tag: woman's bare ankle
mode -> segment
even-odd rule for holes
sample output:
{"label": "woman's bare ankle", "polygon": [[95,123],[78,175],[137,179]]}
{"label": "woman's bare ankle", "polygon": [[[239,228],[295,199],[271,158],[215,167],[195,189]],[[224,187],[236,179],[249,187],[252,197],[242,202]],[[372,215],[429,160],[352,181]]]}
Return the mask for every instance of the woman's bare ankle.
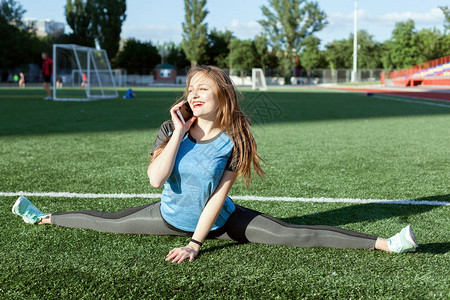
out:
{"label": "woman's bare ankle", "polygon": [[35,224],[42,225],[50,225],[51,223],[51,218],[50,220],[51,215],[49,215],[45,217],[41,219],[42,220]]}
{"label": "woman's bare ankle", "polygon": [[375,246],[375,250],[381,250],[389,252],[391,252],[391,251],[388,246],[387,239],[381,238],[377,238]]}

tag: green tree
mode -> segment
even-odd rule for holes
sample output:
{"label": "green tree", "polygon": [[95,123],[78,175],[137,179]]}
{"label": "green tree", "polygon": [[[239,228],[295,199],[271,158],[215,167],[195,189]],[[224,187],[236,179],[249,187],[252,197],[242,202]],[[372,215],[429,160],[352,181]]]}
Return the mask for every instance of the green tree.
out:
{"label": "green tree", "polygon": [[265,34],[260,34],[255,37],[253,42],[256,56],[255,59],[255,67],[259,67],[265,70],[268,65],[270,62],[270,53],[268,50],[268,45],[269,43],[267,38]]}
{"label": "green tree", "polygon": [[306,37],[322,29],[327,23],[325,13],[320,10],[317,3],[304,0],[270,0],[270,8],[266,6],[262,6],[262,11],[266,19],[259,21],[270,38],[273,45],[278,47],[282,51],[281,60],[281,64],[283,75],[288,79],[291,75],[291,71],[295,63],[295,59],[299,53],[302,43]]}
{"label": "green tree", "polygon": [[324,54],[319,50],[320,41],[316,36],[310,35],[305,39],[304,43],[304,47],[302,52],[300,56],[300,60],[301,66],[307,70],[308,76],[310,76],[311,69],[316,68],[321,68],[326,64]]}
{"label": "green tree", "polygon": [[67,40],[70,43],[87,46],[91,47],[94,46],[94,36],[92,20],[93,10],[92,4],[90,0],[85,1],[81,0],[67,0],[65,8],[65,12],[67,24],[71,27],[72,31]]}
{"label": "green tree", "polygon": [[208,44],[206,50],[206,56],[207,58],[206,63],[210,65],[215,65],[220,68],[227,68],[229,65],[229,46],[231,41],[234,37],[231,31],[227,30],[222,32],[214,28],[207,36]]}
{"label": "green tree", "polygon": [[247,71],[251,69],[255,66],[256,63],[254,43],[250,40],[244,40],[234,39],[230,45],[231,50],[230,57],[233,69],[234,70],[239,70],[242,76],[249,74]]}
{"label": "green tree", "polygon": [[47,46],[46,39],[40,39],[27,31],[13,25],[0,21],[0,32],[2,33],[2,37],[0,40],[0,64],[1,80],[5,80],[5,76],[7,76],[9,70],[11,71],[19,68],[23,71],[27,69],[27,64],[33,63],[40,64],[41,62],[41,51],[45,50],[50,53],[51,48]]}
{"label": "green tree", "polygon": [[280,66],[279,55],[276,53],[280,53],[280,50],[275,47],[273,47],[268,53],[268,62],[267,67],[270,71],[271,76],[280,76]]}
{"label": "green tree", "polygon": [[2,0],[0,3],[0,30],[1,34],[0,45],[0,80],[6,80],[9,72],[20,67],[23,72],[26,68],[26,64],[33,63],[41,63],[40,51],[44,49],[44,43],[34,35],[30,33],[22,27],[21,19],[25,11],[20,4],[15,1],[8,0]]}
{"label": "green tree", "polygon": [[[363,69],[373,69],[382,67],[381,58],[381,44],[377,42],[373,39],[373,35],[371,35],[365,30],[359,30],[357,36],[358,52],[357,56],[358,58],[358,68]],[[353,34],[351,33],[347,43],[353,47]],[[353,49],[352,54],[350,58],[352,61],[353,57]]]}
{"label": "green tree", "polygon": [[447,31],[450,31],[450,8],[449,10],[448,6],[441,6],[443,7],[439,7],[443,13],[445,18],[444,22],[445,34],[447,34]]}
{"label": "green tree", "polygon": [[418,60],[417,58],[418,63],[427,61],[442,57],[446,55],[446,51],[448,53],[449,50],[444,48],[444,39],[445,37],[438,29],[434,28],[432,29],[423,29],[417,33],[416,39],[417,43],[418,51]]}
{"label": "green tree", "polygon": [[382,68],[385,70],[390,70],[394,69],[394,66],[390,56],[389,49],[393,46],[390,44],[394,43],[390,40],[387,40],[380,45],[381,51],[381,58]]}
{"label": "green tree", "polygon": [[325,53],[329,68],[333,69],[344,68],[352,68],[352,61],[353,49],[352,43],[353,42],[349,43],[349,39],[337,40],[333,41],[325,46],[327,51]]}
{"label": "green tree", "polygon": [[443,13],[445,18],[444,23],[444,36],[442,42],[442,50],[443,56],[450,55],[450,10],[447,5],[439,8],[443,11]]}
{"label": "green tree", "polygon": [[26,11],[19,3],[13,0],[1,0],[0,7],[0,17],[1,21],[8,23],[12,22],[13,23],[17,25],[21,25],[21,22],[23,15]]}
{"label": "green tree", "polygon": [[[363,69],[373,69],[382,67],[382,57],[383,49],[380,43],[374,41],[373,36],[364,30],[359,30],[357,39],[358,49],[358,68]],[[325,54],[330,68],[334,69],[339,68],[353,68],[353,34],[352,32],[347,40],[334,41],[327,45]]]}
{"label": "green tree", "polygon": [[450,34],[445,34],[442,41],[442,51],[443,55],[441,56],[445,56],[450,55]]}
{"label": "green tree", "polygon": [[161,46],[157,48],[164,49],[167,51],[166,62],[175,66],[179,69],[184,69],[190,66],[190,62],[186,59],[186,56],[180,44],[178,44],[178,45],[173,42],[166,42]]}
{"label": "green tree", "polygon": [[108,57],[113,61],[119,49],[120,37],[122,25],[126,18],[126,0],[92,0],[92,15],[93,32],[94,36],[98,41],[101,47],[106,50]]}
{"label": "green tree", "polygon": [[126,69],[128,73],[133,74],[139,74],[141,75],[150,74],[156,66],[161,61],[161,57],[158,53],[158,49],[149,42],[141,42],[134,39],[128,39],[125,43],[125,45],[122,51],[118,53],[117,60],[117,66]]}
{"label": "green tree", "polygon": [[414,65],[418,63],[419,51],[417,44],[417,34],[415,30],[415,26],[414,21],[411,19],[405,22],[397,22],[393,31],[391,39],[392,43],[388,43],[389,47],[388,51],[394,68],[403,68]]}
{"label": "green tree", "polygon": [[206,51],[207,41],[206,37],[207,29],[207,24],[203,22],[208,12],[205,8],[206,0],[185,0],[185,22],[182,23],[183,31],[183,37],[182,46],[188,60],[192,61],[190,66],[195,67],[201,61]]}

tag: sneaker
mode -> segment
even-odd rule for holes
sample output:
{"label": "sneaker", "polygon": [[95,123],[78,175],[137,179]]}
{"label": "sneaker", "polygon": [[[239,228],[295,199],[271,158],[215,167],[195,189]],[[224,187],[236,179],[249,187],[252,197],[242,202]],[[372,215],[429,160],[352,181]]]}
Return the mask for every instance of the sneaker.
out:
{"label": "sneaker", "polygon": [[26,198],[22,196],[20,196],[16,201],[12,208],[12,212],[17,215],[22,217],[25,222],[27,223],[34,224],[40,221],[40,220],[49,215],[40,211]]}
{"label": "sneaker", "polygon": [[396,253],[414,252],[418,245],[416,241],[410,225],[409,225],[404,228],[398,233],[392,237],[388,239],[388,246],[390,250]]}
{"label": "sneaker", "polygon": [[48,97],[43,98],[43,100],[52,100],[51,96],[46,96]]}

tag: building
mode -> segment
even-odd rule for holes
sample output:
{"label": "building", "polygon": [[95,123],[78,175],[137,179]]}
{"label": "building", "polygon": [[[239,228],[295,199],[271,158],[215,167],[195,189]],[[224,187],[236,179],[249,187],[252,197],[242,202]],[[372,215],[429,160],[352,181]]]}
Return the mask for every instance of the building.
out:
{"label": "building", "polygon": [[176,83],[176,67],[173,65],[167,63],[165,64],[161,64],[156,66],[155,69],[155,78],[154,82],[157,83]]}
{"label": "building", "polygon": [[65,24],[66,23],[61,22],[57,22],[50,19],[40,20],[33,18],[26,18],[22,21],[24,25],[24,26],[28,28],[31,32],[35,32],[37,36],[45,36],[49,35],[58,36],[64,34]]}

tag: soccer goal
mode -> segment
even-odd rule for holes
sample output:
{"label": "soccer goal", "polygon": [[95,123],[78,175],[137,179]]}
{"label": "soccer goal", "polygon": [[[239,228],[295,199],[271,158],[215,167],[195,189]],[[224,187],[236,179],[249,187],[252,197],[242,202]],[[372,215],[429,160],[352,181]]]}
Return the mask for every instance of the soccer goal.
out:
{"label": "soccer goal", "polygon": [[255,90],[257,89],[262,90],[267,90],[267,87],[264,73],[262,69],[260,68],[253,68],[252,71],[252,89]]}
{"label": "soccer goal", "polygon": [[85,101],[107,99],[117,98],[118,94],[116,86],[116,80],[113,75],[108,57],[106,51],[102,49],[100,50],[93,48],[71,44],[53,44],[53,100],[72,101]]}

